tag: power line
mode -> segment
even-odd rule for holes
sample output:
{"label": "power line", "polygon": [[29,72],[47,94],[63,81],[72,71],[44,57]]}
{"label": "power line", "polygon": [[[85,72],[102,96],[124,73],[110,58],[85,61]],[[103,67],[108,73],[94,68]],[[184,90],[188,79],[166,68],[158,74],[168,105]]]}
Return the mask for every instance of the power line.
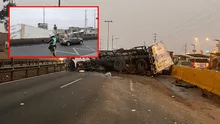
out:
{"label": "power line", "polygon": [[[207,10],[214,5],[217,5],[219,7],[220,4],[216,4],[219,3],[220,3],[220,1],[218,0],[215,1],[211,3],[213,4],[211,4],[205,9],[204,9],[196,14],[194,15],[190,18],[179,25],[175,28],[174,29],[174,30],[180,27],[186,23],[192,20],[194,20],[197,15],[204,14],[204,12],[202,12]],[[172,33],[167,33],[166,35],[162,35],[165,36],[169,35]],[[176,31],[178,32],[182,30],[182,29],[178,30]],[[169,30],[168,32],[170,32]],[[212,8],[212,10],[213,10],[213,9]]]}
{"label": "power line", "polygon": [[[202,18],[196,22],[195,22],[191,24],[186,27],[176,31],[177,32],[173,32],[172,34],[175,33],[176,34],[186,30],[187,28],[191,27],[195,27],[194,24],[195,26],[198,22],[199,21],[201,20],[204,21],[202,20],[207,20],[207,19],[216,15],[217,15],[220,10],[220,8],[217,10],[216,10],[210,14],[205,16]],[[192,28],[190,29],[188,29],[188,31],[194,29]],[[167,36],[172,35],[170,34],[165,35]],[[209,23],[211,23],[210,21]]]}

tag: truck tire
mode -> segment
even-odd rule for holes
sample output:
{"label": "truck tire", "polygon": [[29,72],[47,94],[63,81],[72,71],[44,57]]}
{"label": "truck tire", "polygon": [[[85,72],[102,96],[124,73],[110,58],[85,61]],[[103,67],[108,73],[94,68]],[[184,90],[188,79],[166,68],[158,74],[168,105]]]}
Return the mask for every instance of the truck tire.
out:
{"label": "truck tire", "polygon": [[68,64],[68,70],[73,71],[75,71],[76,70],[75,63],[73,60],[70,60]]}
{"label": "truck tire", "polygon": [[125,67],[125,63],[126,64],[124,59],[120,58],[119,58],[115,60],[114,63],[114,69],[120,72],[122,72]]}
{"label": "truck tire", "polygon": [[147,69],[148,65],[147,67],[147,63],[144,59],[140,59],[136,61],[136,62],[137,67],[136,65],[137,69],[138,74],[146,74]]}

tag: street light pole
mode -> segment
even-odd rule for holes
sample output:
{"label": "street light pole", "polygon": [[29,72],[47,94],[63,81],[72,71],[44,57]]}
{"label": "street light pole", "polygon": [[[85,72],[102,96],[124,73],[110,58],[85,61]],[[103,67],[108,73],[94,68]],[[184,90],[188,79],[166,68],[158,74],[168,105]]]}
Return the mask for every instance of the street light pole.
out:
{"label": "street light pole", "polygon": [[107,43],[107,50],[109,50],[109,23],[114,21],[106,21],[104,22],[108,23],[108,30]]}
{"label": "street light pole", "polygon": [[45,8],[43,8],[43,23],[45,23]]}

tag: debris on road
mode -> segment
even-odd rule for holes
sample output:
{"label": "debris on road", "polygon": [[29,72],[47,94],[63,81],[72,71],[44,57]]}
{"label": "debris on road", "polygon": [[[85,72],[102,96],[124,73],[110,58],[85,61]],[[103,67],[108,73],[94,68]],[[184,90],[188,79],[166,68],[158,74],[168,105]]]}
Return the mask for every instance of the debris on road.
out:
{"label": "debris on road", "polygon": [[24,103],[20,103],[21,106],[24,106]]}
{"label": "debris on road", "polygon": [[111,72],[107,72],[105,75],[108,77],[112,76],[111,75]]}

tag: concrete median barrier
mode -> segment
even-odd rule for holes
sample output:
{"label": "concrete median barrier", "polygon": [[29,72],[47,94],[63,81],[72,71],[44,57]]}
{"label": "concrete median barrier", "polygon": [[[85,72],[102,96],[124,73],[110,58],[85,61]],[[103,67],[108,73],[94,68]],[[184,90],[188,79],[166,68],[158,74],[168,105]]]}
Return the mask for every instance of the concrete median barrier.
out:
{"label": "concrete median barrier", "polygon": [[204,70],[192,68],[186,67],[177,66],[173,66],[172,69],[172,74],[170,74],[174,77],[187,82],[197,86],[203,89],[205,89],[215,94],[220,95],[220,72],[218,72],[211,70]]}
{"label": "concrete median barrier", "polygon": [[[26,45],[41,44],[46,44],[46,40],[47,41],[50,39],[48,38],[37,38],[35,39],[11,39],[10,42],[10,46],[15,46],[20,45],[18,46],[22,45]],[[86,41],[91,40],[95,40],[99,38],[96,36],[86,36],[81,38],[85,39],[83,40]],[[58,42],[59,44],[59,39]]]}

